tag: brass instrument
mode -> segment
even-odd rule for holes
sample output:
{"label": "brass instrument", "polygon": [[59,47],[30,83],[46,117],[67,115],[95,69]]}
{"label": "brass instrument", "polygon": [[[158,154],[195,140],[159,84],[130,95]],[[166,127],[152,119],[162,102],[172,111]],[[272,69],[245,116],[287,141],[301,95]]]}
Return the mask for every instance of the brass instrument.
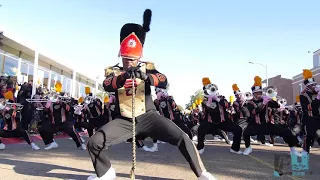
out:
{"label": "brass instrument", "polygon": [[219,94],[218,93],[218,89],[217,85],[213,84],[209,84],[209,86],[208,84],[205,90],[204,89],[205,96],[215,95],[218,96]]}
{"label": "brass instrument", "polygon": [[251,92],[246,92],[244,95],[244,96],[246,100],[250,100],[254,97],[253,96]]}
{"label": "brass instrument", "polygon": [[281,106],[285,107],[287,103],[287,100],[285,98],[281,98],[281,96],[278,100],[278,102]]}
{"label": "brass instrument", "polygon": [[95,97],[90,96],[86,96],[84,99],[84,104],[89,104],[93,102],[94,98]]}
{"label": "brass instrument", "polygon": [[265,96],[270,97],[268,98],[273,98],[277,97],[277,88],[274,86],[268,86],[265,90]]}
{"label": "brass instrument", "polygon": [[19,103],[12,103],[8,102],[8,100],[2,98],[1,100],[0,98],[0,110],[2,110],[6,108],[7,107],[10,109],[21,110],[23,109],[23,105]]}
{"label": "brass instrument", "polygon": [[84,105],[75,105],[74,108],[74,114],[79,115],[83,114],[82,113],[82,110],[85,108]]}

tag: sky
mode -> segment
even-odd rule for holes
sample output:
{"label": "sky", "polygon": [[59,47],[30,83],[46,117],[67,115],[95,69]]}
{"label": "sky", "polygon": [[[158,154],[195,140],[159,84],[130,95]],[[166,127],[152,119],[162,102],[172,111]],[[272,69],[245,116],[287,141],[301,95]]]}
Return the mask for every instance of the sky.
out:
{"label": "sky", "polygon": [[56,0],[52,1],[34,0],[0,0],[0,26],[13,33],[22,40],[33,44],[44,54],[75,69],[93,78],[99,75],[103,81],[104,68],[122,61],[117,57],[119,50],[119,35],[121,27],[126,23],[142,23],[142,14],[147,7],[153,11],[151,26],[146,39],[143,60],[154,62],[157,69],[166,75],[170,84],[169,93],[174,96],[176,102],[183,106],[189,101],[191,95],[197,90],[202,88],[202,77],[209,77],[211,82],[218,85],[219,92],[227,97],[233,94],[232,84],[237,83],[241,91],[247,92],[253,84],[253,77],[258,75],[264,80],[266,76],[264,67],[254,64],[249,64],[250,61],[268,65],[268,78],[281,74],[284,78],[291,78],[300,73],[306,68],[312,68],[312,53],[320,48],[320,1],[310,1],[278,0],[260,1],[251,0],[235,1],[201,0],[197,1],[185,0],[168,1],[144,0],[131,1],[127,0]]}

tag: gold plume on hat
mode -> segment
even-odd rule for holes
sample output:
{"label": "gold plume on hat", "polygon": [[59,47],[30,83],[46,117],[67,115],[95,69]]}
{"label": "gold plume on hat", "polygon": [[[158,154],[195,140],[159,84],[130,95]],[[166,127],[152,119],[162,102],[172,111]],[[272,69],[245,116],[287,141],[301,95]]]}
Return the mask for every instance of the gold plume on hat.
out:
{"label": "gold plume on hat", "polygon": [[296,102],[300,102],[300,96],[298,94],[296,97]]}
{"label": "gold plume on hat", "polygon": [[254,79],[254,86],[262,86],[262,80],[259,76],[255,76]]}
{"label": "gold plume on hat", "polygon": [[8,100],[15,100],[13,99],[13,95],[12,91],[8,91],[4,94],[4,98]]}
{"label": "gold plume on hat", "polygon": [[110,102],[109,101],[109,97],[107,95],[104,99],[104,103]]}
{"label": "gold plume on hat", "polygon": [[203,86],[205,86],[209,84],[211,84],[211,82],[209,78],[208,77],[204,77],[203,79],[202,77],[202,82]]}
{"label": "gold plume on hat", "polygon": [[89,86],[86,86],[85,89],[85,94],[89,94],[91,91],[91,90]]}
{"label": "gold plume on hat", "polygon": [[238,88],[237,84],[233,84],[232,87],[233,91],[238,91],[239,90],[239,86]]}
{"label": "gold plume on hat", "polygon": [[154,70],[155,68],[155,66],[153,62],[146,62],[146,69],[149,70]]}
{"label": "gold plume on hat", "polygon": [[83,103],[84,99],[85,98],[81,97],[78,99],[78,103],[81,103],[79,104]]}
{"label": "gold plume on hat", "polygon": [[55,84],[55,91],[59,93],[62,92],[62,85],[60,81],[57,81]]}
{"label": "gold plume on hat", "polygon": [[303,69],[303,75],[304,79],[307,79],[312,78],[313,75],[311,71],[307,69]]}

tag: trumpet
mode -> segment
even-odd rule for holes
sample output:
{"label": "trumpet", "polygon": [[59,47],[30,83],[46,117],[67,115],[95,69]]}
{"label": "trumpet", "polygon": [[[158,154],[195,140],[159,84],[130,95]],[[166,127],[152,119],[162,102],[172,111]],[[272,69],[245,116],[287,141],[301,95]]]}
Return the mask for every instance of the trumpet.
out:
{"label": "trumpet", "polygon": [[0,110],[2,110],[6,108],[7,107],[10,109],[21,110],[23,109],[23,105],[19,103],[14,103],[6,102],[9,100],[1,99],[0,100]]}
{"label": "trumpet", "polygon": [[246,100],[251,100],[253,97],[252,93],[250,92],[246,92],[244,95]]}
{"label": "trumpet", "polygon": [[265,91],[265,95],[271,98],[277,97],[277,88],[274,86],[268,86]]}

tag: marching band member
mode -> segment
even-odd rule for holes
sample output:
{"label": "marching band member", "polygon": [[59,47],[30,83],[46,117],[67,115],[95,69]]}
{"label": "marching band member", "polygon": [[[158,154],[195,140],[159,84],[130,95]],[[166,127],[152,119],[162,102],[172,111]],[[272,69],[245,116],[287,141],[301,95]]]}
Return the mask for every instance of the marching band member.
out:
{"label": "marching band member", "polygon": [[233,84],[232,86],[236,99],[233,103],[232,105],[234,109],[234,113],[233,118],[234,122],[239,125],[242,129],[244,131],[248,124],[248,120],[250,116],[249,110],[248,110],[245,97],[244,96],[241,92],[237,84]]}
{"label": "marching band member", "polygon": [[249,124],[243,133],[243,140],[244,138],[246,148],[243,154],[248,156],[252,151],[250,144],[250,136],[258,135],[258,133],[267,134],[272,134],[281,136],[289,145],[291,152],[292,153],[298,156],[302,155],[294,149],[295,143],[295,138],[289,129],[282,126],[274,123],[274,119],[271,117],[273,116],[271,108],[280,108],[279,103],[271,99],[271,97],[263,96],[262,91],[262,82],[260,77],[256,76],[254,79],[254,85],[251,87],[253,96],[252,100],[249,101],[247,105],[250,113],[250,120]]}
{"label": "marching band member", "polygon": [[290,110],[290,117],[289,128],[295,133],[296,133],[297,138],[300,144],[302,144],[303,140],[304,132],[304,128],[302,128],[302,110],[300,102],[300,95],[296,96],[296,101],[294,105],[294,109]]}
{"label": "marching band member", "polygon": [[[8,91],[8,92],[4,94],[4,99],[1,100],[0,105],[0,110],[2,111],[2,115],[4,120],[4,124],[5,124],[3,129],[0,129],[0,137],[7,138],[15,138],[22,137],[34,150],[38,150],[40,149],[33,141],[30,137],[27,131],[22,128],[21,123],[21,108],[15,104],[11,105],[3,105],[8,99],[9,103],[13,103],[13,95],[12,91]],[[0,149],[5,149],[5,145],[3,144],[1,140],[0,141]]]}
{"label": "marching band member", "polygon": [[[76,129],[81,128],[83,128],[87,130],[89,137],[91,137],[92,136],[94,132],[95,126],[88,122],[88,120],[85,115],[83,107],[83,97],[80,97],[78,100],[78,105],[73,108],[75,109],[74,114],[76,118],[76,122],[75,122],[74,126]],[[84,141],[81,137],[81,141],[84,142]]]}
{"label": "marching band member", "polygon": [[[115,179],[116,175],[115,171],[112,167],[109,158],[100,151],[111,148],[109,147],[124,141],[132,136],[132,96],[131,92],[133,84],[136,86],[135,103],[135,116],[137,121],[136,130],[137,135],[141,134],[164,141],[177,146],[189,163],[196,176],[203,180],[211,180],[215,179],[212,175],[205,170],[202,162],[190,138],[178,127],[171,121],[164,117],[158,114],[152,100],[151,91],[151,86],[165,88],[167,84],[167,80],[166,76],[150,66],[138,66],[142,53],[143,45],[145,41],[146,32],[150,31],[149,27],[151,20],[151,10],[147,9],[144,13],[144,21],[143,26],[131,23],[125,24],[122,28],[120,34],[120,55],[122,58],[123,67],[121,70],[121,75],[117,76],[112,75],[107,77],[104,81],[104,89],[108,92],[115,92],[119,105],[121,116],[100,128],[88,141],[88,149],[95,171],[97,175],[90,176],[87,180]],[[135,79],[131,79],[134,74]]]}
{"label": "marching band member", "polygon": [[[190,129],[189,129],[185,126],[180,118],[180,116],[175,116],[174,110],[175,110],[177,106],[172,96],[169,96],[167,92],[162,91],[158,91],[157,94],[157,101],[158,99],[156,106],[158,106],[157,110],[158,108],[160,115],[161,115],[171,120],[182,130],[192,139],[192,135]],[[156,144],[157,143],[153,144],[156,145]]]}
{"label": "marching band member", "polygon": [[85,92],[87,96],[86,97],[84,101],[85,105],[86,112],[88,116],[89,122],[90,123],[96,127],[97,130],[108,122],[108,119],[103,118],[102,114],[103,112],[102,107],[103,109],[103,105],[100,99],[93,97],[91,92],[90,87],[85,87]]}
{"label": "marching band member", "polygon": [[306,87],[304,91],[301,93],[300,98],[301,107],[303,112],[303,117],[302,121],[305,126],[306,132],[306,137],[305,139],[302,153],[309,153],[310,151],[310,147],[312,144],[320,128],[319,117],[320,119],[319,107],[320,109],[320,88],[316,86],[317,84],[314,79],[311,71],[307,69],[303,70],[304,83]]}
{"label": "marching band member", "polygon": [[205,135],[209,133],[209,132],[213,132],[219,129],[225,131],[232,132],[234,136],[232,145],[230,151],[232,153],[239,154],[243,154],[240,150],[241,137],[242,131],[241,127],[234,123],[229,117],[230,117],[227,111],[229,102],[223,97],[219,98],[217,92],[218,88],[215,84],[211,84],[209,78],[203,78],[202,80],[203,84],[203,88],[205,96],[205,98],[202,103],[202,108],[204,112],[205,116],[205,120],[201,123],[198,129],[198,141],[197,148],[201,155],[204,151],[204,141]]}
{"label": "marching band member", "polygon": [[[75,142],[77,146],[77,147],[81,147],[84,151],[87,147],[83,143],[79,135],[75,130],[73,123],[73,122],[68,121],[67,117],[70,110],[70,105],[67,104],[67,103],[60,101],[58,97],[55,101],[48,100],[45,107],[45,111],[50,121],[45,121],[48,123],[43,123],[41,127],[37,128],[45,144],[46,145],[50,145],[45,148],[45,150],[48,150],[58,148],[58,144],[54,141],[54,133],[61,131],[62,131],[69,135]],[[55,85],[56,92],[59,93],[62,91],[62,85],[59,81]]]}

